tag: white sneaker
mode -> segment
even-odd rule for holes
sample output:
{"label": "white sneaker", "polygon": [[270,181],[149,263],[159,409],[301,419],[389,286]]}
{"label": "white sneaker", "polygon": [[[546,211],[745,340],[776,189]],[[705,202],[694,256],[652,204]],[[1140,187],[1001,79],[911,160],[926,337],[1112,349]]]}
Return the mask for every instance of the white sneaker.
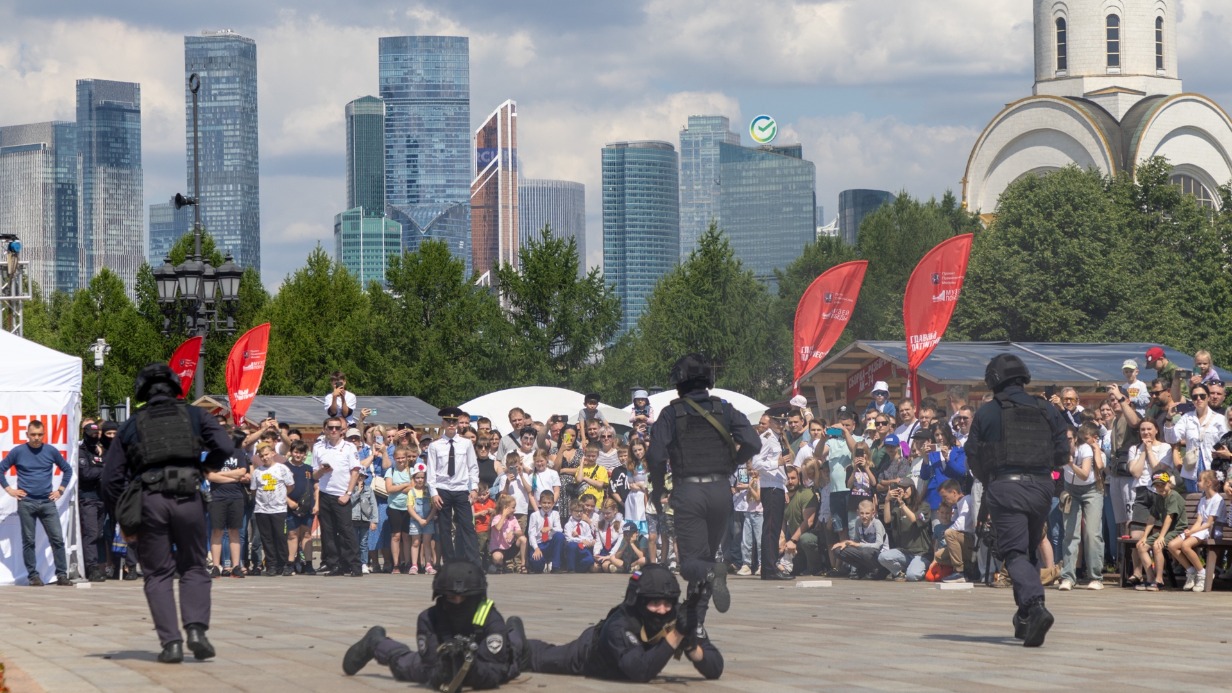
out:
{"label": "white sneaker", "polygon": [[1058,591],[1068,591],[1072,590],[1073,586],[1073,581],[1066,579],[1062,579],[1058,587]]}
{"label": "white sneaker", "polygon": [[743,565],[736,573],[736,575],[741,576],[751,576],[752,572],[747,565]]}
{"label": "white sneaker", "polygon": [[1194,584],[1192,591],[1196,593],[1203,592],[1205,587],[1205,582],[1206,578],[1205,571],[1201,571],[1196,574]]}
{"label": "white sneaker", "polygon": [[1104,588],[1102,580],[1093,580],[1086,585],[1088,590],[1101,590]]}
{"label": "white sneaker", "polygon": [[1182,589],[1185,591],[1191,591],[1194,589],[1196,576],[1196,572],[1188,572],[1186,580]]}
{"label": "white sneaker", "polygon": [[361,568],[362,574],[366,575],[371,573],[371,570],[368,564],[363,564]]}

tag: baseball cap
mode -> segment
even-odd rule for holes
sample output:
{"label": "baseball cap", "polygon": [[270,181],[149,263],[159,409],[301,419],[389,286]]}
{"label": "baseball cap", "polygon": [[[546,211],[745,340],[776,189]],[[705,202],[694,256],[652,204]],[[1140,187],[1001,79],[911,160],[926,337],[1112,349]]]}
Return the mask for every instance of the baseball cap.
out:
{"label": "baseball cap", "polygon": [[350,428],[346,430],[345,438],[357,437],[361,437],[360,431],[356,428]]}
{"label": "baseball cap", "polygon": [[922,440],[929,441],[934,437],[929,429],[920,428],[913,433],[911,437],[914,440]]}
{"label": "baseball cap", "polygon": [[899,439],[897,435],[893,434],[888,434],[883,440],[883,445],[888,447],[891,446],[897,447],[901,444]]}
{"label": "baseball cap", "polygon": [[873,386],[872,391],[875,394],[880,392],[881,393],[889,394],[889,389],[888,384],[884,381],[876,381]]}
{"label": "baseball cap", "polygon": [[789,404],[793,407],[801,408],[807,406],[807,398],[802,395],[795,395],[789,400]]}
{"label": "baseball cap", "polygon": [[1162,472],[1158,472],[1152,475],[1152,485],[1164,483],[1172,483],[1173,481],[1172,475],[1169,472],[1163,471]]}
{"label": "baseball cap", "polygon": [[909,477],[903,477],[899,479],[897,485],[901,488],[906,488],[911,487],[915,485],[914,481]]}
{"label": "baseball cap", "polygon": [[1150,362],[1166,357],[1164,350],[1157,346],[1148,349],[1145,356],[1147,361]]}
{"label": "baseball cap", "polygon": [[593,402],[594,403],[600,403],[601,399],[598,393],[587,393],[584,397],[584,402],[588,404]]}
{"label": "baseball cap", "polygon": [[84,427],[84,431],[88,433],[93,433],[97,434],[101,430],[97,423],[89,423]]}
{"label": "baseball cap", "polygon": [[1131,359],[1128,359],[1123,362],[1122,366],[1122,370],[1138,370],[1138,366],[1135,360]]}

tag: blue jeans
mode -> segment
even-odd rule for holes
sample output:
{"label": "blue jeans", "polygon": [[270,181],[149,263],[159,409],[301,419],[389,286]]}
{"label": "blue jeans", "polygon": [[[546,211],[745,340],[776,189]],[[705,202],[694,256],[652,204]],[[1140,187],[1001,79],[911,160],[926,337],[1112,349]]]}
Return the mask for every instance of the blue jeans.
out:
{"label": "blue jeans", "polygon": [[1054,561],[1059,563],[1063,554],[1064,522],[1064,516],[1059,507],[1059,497],[1053,496],[1051,500],[1050,510],[1047,516],[1047,538],[1053,549]]}
{"label": "blue jeans", "polygon": [[750,571],[754,570],[754,564],[759,555],[756,549],[758,544],[761,540],[763,524],[763,515],[761,511],[753,512],[744,512],[745,518],[743,528],[741,547],[741,554],[742,564],[748,567]]}
{"label": "blue jeans", "polygon": [[1064,522],[1065,538],[1065,551],[1063,561],[1062,578],[1077,583],[1076,566],[1080,540],[1085,545],[1084,555],[1088,570],[1090,581],[1101,581],[1104,552],[1102,526],[1104,497],[1094,484],[1086,486],[1076,486],[1067,484],[1066,488],[1070,493],[1072,499],[1069,513],[1065,514]]}
{"label": "blue jeans", "polygon": [[29,580],[38,575],[36,556],[36,520],[42,524],[53,552],[53,558],[57,577],[67,577],[67,562],[61,524],[55,502],[48,499],[33,499],[26,497],[17,500],[18,512],[22,539],[23,557]]}
{"label": "blue jeans", "polygon": [[733,511],[729,519],[728,531],[723,543],[723,553],[722,558],[723,562],[734,565],[739,564],[741,560],[743,532],[743,526],[745,521],[746,511]]}
{"label": "blue jeans", "polygon": [[929,557],[918,554],[911,554],[898,549],[889,549],[880,553],[878,557],[878,563],[893,575],[904,572],[908,582],[915,582],[923,580],[928,566]]}

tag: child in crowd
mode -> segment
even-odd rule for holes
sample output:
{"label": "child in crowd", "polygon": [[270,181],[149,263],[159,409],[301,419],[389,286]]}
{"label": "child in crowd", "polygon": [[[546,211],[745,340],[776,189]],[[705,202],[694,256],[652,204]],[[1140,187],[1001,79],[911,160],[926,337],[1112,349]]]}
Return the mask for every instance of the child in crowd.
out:
{"label": "child in crowd", "polygon": [[761,553],[760,549],[763,524],[763,511],[761,503],[759,473],[746,463],[745,469],[748,481],[745,489],[735,494],[743,498],[735,501],[738,505],[744,505],[745,511],[741,542],[741,557],[742,565],[736,574],[743,576],[752,576],[760,573],[760,566],[753,567]]}
{"label": "child in crowd", "polygon": [[617,453],[619,464],[609,472],[609,484],[607,497],[614,498],[622,506],[629,492],[629,477],[628,473],[629,447],[622,443],[617,445]]}
{"label": "child in crowd", "polygon": [[1151,480],[1156,494],[1153,501],[1149,519],[1142,537],[1137,542],[1136,549],[1142,566],[1147,566],[1154,562],[1155,572],[1153,581],[1140,582],[1134,586],[1137,591],[1158,591],[1162,583],[1165,560],[1164,550],[1188,525],[1184,499],[1180,494],[1175,492],[1173,477],[1169,472],[1157,472]]}
{"label": "child in crowd", "polygon": [[857,507],[857,520],[852,529],[852,539],[839,542],[832,547],[838,553],[839,559],[852,567],[852,577],[856,579],[884,579],[888,573],[878,560],[879,555],[888,547],[885,528],[881,521],[875,517],[875,508],[872,500],[866,499],[861,501]]}
{"label": "child in crowd", "polygon": [[592,568],[594,572],[605,572],[616,573],[624,566],[624,562],[619,558],[623,551],[623,523],[620,518],[619,505],[614,498],[609,497],[605,500],[599,523],[597,527],[597,537],[593,548],[595,562]]}
{"label": "child in crowd", "polygon": [[584,426],[586,422],[593,420],[597,420],[605,426],[607,425],[607,421],[603,414],[599,411],[600,395],[593,393],[585,394],[583,409],[579,411],[577,418],[578,425]]}
{"label": "child in crowd", "polygon": [[530,517],[527,535],[529,548],[528,565],[531,573],[542,573],[550,563],[553,573],[562,569],[561,556],[564,543],[564,537],[559,512],[552,506],[552,491],[546,490],[540,493],[538,508]]}
{"label": "child in crowd", "polygon": [[648,484],[648,477],[645,462],[645,445],[641,441],[636,441],[629,446],[629,455],[625,463],[626,479],[628,490],[624,498],[624,517],[626,532],[635,532],[644,537],[647,533],[646,510],[646,491]]}
{"label": "child in crowd", "polygon": [[[352,505],[352,527],[355,534],[361,560],[368,555],[368,541],[370,533],[376,530],[378,526],[377,517],[377,506],[371,480],[372,468],[368,467],[362,470],[358,476],[358,481],[353,495],[354,501]],[[366,563],[362,564],[362,573],[367,575],[370,571],[370,566]]]}
{"label": "child in crowd", "polygon": [[[530,510],[530,499],[532,492],[531,472],[523,467],[521,454],[517,451],[506,454],[504,473],[496,479],[493,488],[499,496],[511,496],[515,502],[515,516],[521,525],[525,526]],[[534,464],[532,455],[530,464],[533,471]]]}
{"label": "child in crowd", "polygon": [[436,510],[433,506],[430,494],[426,486],[426,465],[422,462],[416,464],[412,480],[414,485],[408,493],[408,510],[410,517],[408,532],[411,536],[411,551],[410,566],[407,573],[413,575],[418,573],[418,565],[422,562],[424,574],[435,575],[436,571],[433,566],[434,554],[432,543],[435,527]]}
{"label": "child in crowd", "polygon": [[1200,473],[1198,484],[1203,496],[1198,505],[1196,522],[1168,543],[1168,549],[1178,563],[1186,568],[1187,578],[1183,589],[1201,593],[1205,588],[1206,570],[1194,548],[1206,541],[1210,535],[1212,527],[1223,513],[1224,499],[1218,493],[1219,485],[1216,472],[1212,470],[1205,470]]}
{"label": "child in crowd", "polygon": [[602,511],[598,510],[598,500],[593,496],[587,496],[580,499],[584,509],[584,516],[589,523],[592,529],[597,529],[603,516]]}
{"label": "child in crowd", "polygon": [[288,535],[288,551],[289,561],[293,562],[297,572],[310,575],[316,574],[313,568],[312,524],[315,518],[315,484],[312,467],[305,463],[308,453],[308,445],[301,440],[293,440],[288,455],[288,466],[295,481],[292,489],[288,489],[287,505],[289,513],[286,524]]}
{"label": "child in crowd", "polygon": [[258,468],[252,474],[251,487],[255,492],[254,522],[265,551],[268,574],[272,576],[291,575],[292,571],[288,563],[288,545],[286,533],[287,501],[288,495],[294,491],[295,478],[287,464],[274,464],[275,455],[274,448],[270,443],[262,442],[257,447]]}
{"label": "child in crowd", "polygon": [[634,390],[632,401],[633,416],[629,419],[633,423],[641,423],[652,424],[655,418],[653,408],[650,403],[648,392],[642,389]]}
{"label": "child in crowd", "polygon": [[517,571],[523,573],[527,572],[525,558],[527,542],[520,525],[514,515],[514,500],[509,496],[502,496],[498,504],[498,514],[491,522],[491,534],[489,542],[492,564],[490,572],[505,572],[506,562],[512,558],[515,547],[519,558]]}
{"label": "child in crowd", "polygon": [[486,558],[488,554],[489,534],[494,515],[498,513],[497,504],[490,496],[490,486],[482,481],[477,485],[476,499],[472,507],[478,543],[481,552]]}
{"label": "child in crowd", "polygon": [[589,572],[594,563],[593,548],[595,541],[594,528],[591,524],[584,504],[579,501],[575,501],[571,508],[572,517],[564,527],[565,543],[563,550],[564,569],[568,572],[576,572],[580,573]]}
{"label": "child in crowd", "polygon": [[951,566],[954,572],[942,580],[946,582],[966,582],[965,569],[972,567],[971,560],[975,527],[970,498],[962,493],[960,482],[954,479],[948,479],[938,488],[943,505],[949,508],[951,519],[943,534],[945,544],[936,550],[934,559],[941,564]]}

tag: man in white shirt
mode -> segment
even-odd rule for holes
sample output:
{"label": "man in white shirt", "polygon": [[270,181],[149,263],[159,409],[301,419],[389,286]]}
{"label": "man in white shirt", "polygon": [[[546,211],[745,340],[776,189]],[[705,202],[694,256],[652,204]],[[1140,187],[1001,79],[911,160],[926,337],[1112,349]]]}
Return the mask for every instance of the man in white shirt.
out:
{"label": "man in white shirt", "polygon": [[780,438],[780,424],[772,417],[767,414],[762,416],[755,428],[761,440],[761,449],[750,461],[750,469],[757,472],[760,485],[763,520],[761,538],[761,580],[791,580],[790,576],[777,569],[779,556],[778,550],[786,506],[786,477],[783,468],[791,458],[785,454]]}
{"label": "man in white shirt", "polygon": [[349,424],[353,426],[356,422],[355,416],[357,401],[355,395],[347,390],[347,382],[345,374],[339,370],[331,374],[331,393],[326,396],[324,408],[327,416],[335,416],[342,417]]}
{"label": "man in white shirt", "polygon": [[437,412],[442,420],[443,435],[428,447],[426,481],[435,507],[439,514],[437,535],[445,561],[466,560],[481,564],[472,508],[478,484],[478,461],[473,445],[467,438],[458,435],[456,417],[463,412],[456,407],[448,407]]}
{"label": "man in white shirt", "polygon": [[354,577],[363,576],[357,539],[351,524],[353,493],[359,480],[360,467],[356,447],[342,438],[346,425],[342,416],[333,416],[325,421],[325,435],[314,443],[312,458],[313,477],[318,480],[319,496],[318,516],[321,530],[323,566],[331,568],[329,575],[349,574]]}

